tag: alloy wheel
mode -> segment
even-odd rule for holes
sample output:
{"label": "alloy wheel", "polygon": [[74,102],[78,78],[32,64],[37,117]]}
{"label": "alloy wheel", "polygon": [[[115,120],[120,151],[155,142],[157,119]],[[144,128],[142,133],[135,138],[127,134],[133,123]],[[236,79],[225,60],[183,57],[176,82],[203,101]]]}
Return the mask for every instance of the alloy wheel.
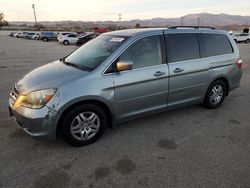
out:
{"label": "alloy wheel", "polygon": [[98,132],[100,128],[100,124],[101,124],[99,116],[96,113],[89,111],[78,114],[71,123],[70,129],[71,133],[72,136],[76,139],[80,141],[85,141],[90,139],[94,137]]}

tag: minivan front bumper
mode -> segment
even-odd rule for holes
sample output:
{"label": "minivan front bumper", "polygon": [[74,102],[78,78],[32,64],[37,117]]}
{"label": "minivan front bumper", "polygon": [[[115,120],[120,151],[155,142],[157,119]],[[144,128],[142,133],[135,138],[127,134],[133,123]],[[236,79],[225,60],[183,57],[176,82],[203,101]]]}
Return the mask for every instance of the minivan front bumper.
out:
{"label": "minivan front bumper", "polygon": [[56,120],[57,112],[53,110],[46,106],[40,109],[31,109],[24,107],[20,106],[14,109],[10,105],[9,109],[11,117],[13,115],[15,119],[17,125],[26,132],[33,137],[37,139],[46,140],[55,140],[56,138]]}

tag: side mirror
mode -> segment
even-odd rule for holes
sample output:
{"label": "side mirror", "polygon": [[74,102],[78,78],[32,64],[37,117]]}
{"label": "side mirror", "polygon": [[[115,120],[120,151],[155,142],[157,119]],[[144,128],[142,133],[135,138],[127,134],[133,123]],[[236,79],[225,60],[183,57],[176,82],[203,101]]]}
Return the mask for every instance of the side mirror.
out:
{"label": "side mirror", "polygon": [[118,61],[116,64],[116,71],[120,72],[121,71],[131,70],[133,65],[133,62],[129,60],[125,60],[121,61]]}

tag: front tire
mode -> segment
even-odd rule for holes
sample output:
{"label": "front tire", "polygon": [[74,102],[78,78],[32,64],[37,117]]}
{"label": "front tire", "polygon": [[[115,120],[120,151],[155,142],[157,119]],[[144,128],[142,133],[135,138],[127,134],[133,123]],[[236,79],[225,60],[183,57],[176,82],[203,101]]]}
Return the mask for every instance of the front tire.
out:
{"label": "front tire", "polygon": [[44,43],[45,42],[48,42],[48,38],[44,37],[46,38],[43,38]]}
{"label": "front tire", "polygon": [[75,107],[70,111],[68,112],[62,122],[61,130],[61,134],[63,139],[70,144],[74,146],[82,146],[87,145],[93,143],[99,139],[103,133],[104,132],[104,128],[107,124],[108,121],[107,116],[104,110],[100,107],[96,105],[92,104],[83,104],[85,105]]}
{"label": "front tire", "polygon": [[226,88],[227,90],[226,83],[222,80],[216,80],[210,85],[207,91],[206,96],[204,101],[205,107],[212,109],[217,108],[221,105],[224,100],[224,99],[226,95]]}

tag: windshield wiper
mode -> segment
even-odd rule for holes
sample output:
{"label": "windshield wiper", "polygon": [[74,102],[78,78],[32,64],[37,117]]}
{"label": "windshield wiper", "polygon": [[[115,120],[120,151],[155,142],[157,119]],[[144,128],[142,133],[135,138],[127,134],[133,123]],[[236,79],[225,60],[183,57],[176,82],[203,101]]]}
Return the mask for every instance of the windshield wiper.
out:
{"label": "windshield wiper", "polygon": [[66,62],[65,59],[61,59],[59,60],[65,64],[65,65],[74,67],[81,70],[90,72],[91,70],[92,72],[92,69],[84,66],[69,62]]}

